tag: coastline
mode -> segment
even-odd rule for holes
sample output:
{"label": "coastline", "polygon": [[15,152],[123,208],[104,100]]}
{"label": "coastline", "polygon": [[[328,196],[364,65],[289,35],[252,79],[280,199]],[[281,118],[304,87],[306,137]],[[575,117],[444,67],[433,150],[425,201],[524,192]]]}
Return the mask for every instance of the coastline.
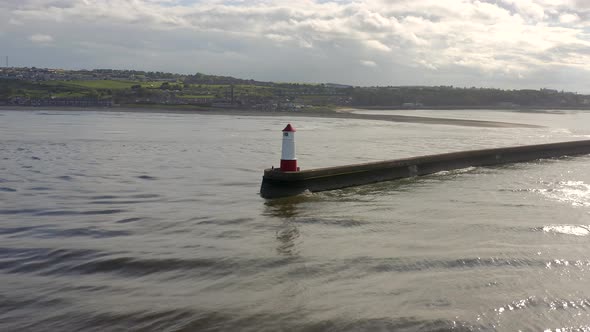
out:
{"label": "coastline", "polygon": [[364,106],[354,107],[354,109],[363,110],[425,110],[486,110],[523,111],[532,111],[555,110],[590,110],[590,106],[578,107],[571,107],[563,106],[557,107],[535,106],[526,106],[510,107],[494,105],[488,106],[473,106],[469,107],[463,106],[432,106],[412,108],[405,107],[385,106]]}
{"label": "coastline", "polygon": [[[283,117],[308,117],[383,121],[438,125],[448,125],[474,127],[497,128],[540,128],[541,126],[519,123],[492,121],[440,118],[405,115],[385,115],[352,113],[346,109],[342,109],[303,111],[290,112],[284,111],[263,111],[243,109],[213,109],[191,108],[167,107],[165,105],[156,107],[115,107],[109,108],[91,107],[87,108],[73,107],[41,107],[19,106],[0,106],[0,111],[22,111],[26,112],[37,111],[72,111],[81,112],[85,111],[104,112],[153,113],[184,114],[215,115],[240,116]],[[357,108],[361,110],[365,108]]]}

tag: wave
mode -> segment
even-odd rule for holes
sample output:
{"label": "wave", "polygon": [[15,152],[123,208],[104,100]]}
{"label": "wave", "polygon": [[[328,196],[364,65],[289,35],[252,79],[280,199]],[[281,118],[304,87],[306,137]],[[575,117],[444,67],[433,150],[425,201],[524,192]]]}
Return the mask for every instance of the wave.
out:
{"label": "wave", "polygon": [[215,258],[211,257],[184,259],[178,258],[137,258],[128,254],[91,250],[39,248],[26,248],[22,249],[6,248],[0,248],[0,271],[15,274],[25,273],[43,275],[59,275],[109,273],[127,276],[142,276],[173,271],[199,271],[199,276],[223,276],[237,273],[242,274],[254,274],[267,269],[280,267],[295,263],[299,259],[290,257],[268,258]]}
{"label": "wave", "polygon": [[298,311],[283,314],[263,312],[257,313],[247,313],[236,310],[212,311],[203,311],[196,309],[179,308],[167,310],[141,310],[118,312],[105,312],[93,313],[80,310],[62,310],[59,314],[47,315],[37,315],[25,323],[13,322],[2,324],[8,330],[45,331],[49,330],[104,331],[160,331],[164,330],[177,332],[204,331],[292,331],[310,332],[331,331],[395,331],[404,332],[413,331],[434,332],[453,331],[457,332],[472,331],[495,331],[493,327],[487,327],[457,320],[419,318],[415,317],[381,318],[363,319],[339,318],[319,320],[310,319],[307,313]]}
{"label": "wave", "polygon": [[553,233],[569,235],[582,236],[586,236],[590,235],[590,225],[570,225],[565,224],[561,225],[549,225],[542,227],[543,232],[549,233]]}
{"label": "wave", "polygon": [[[20,249],[0,248],[0,271],[12,274],[60,275],[81,274],[100,274],[105,273],[132,277],[176,271],[184,271],[183,276],[215,277],[233,275],[247,276],[267,272],[274,269],[279,281],[284,278],[288,280],[298,275],[315,276],[331,274],[349,270],[363,274],[369,273],[406,272],[441,270],[497,268],[529,268],[546,269],[551,262],[539,259],[517,258],[498,258],[494,257],[484,258],[475,257],[444,260],[422,260],[399,258],[382,258],[362,257],[347,259],[336,259],[317,261],[309,261],[297,256],[287,256],[262,258],[244,257],[211,257],[177,258],[173,257],[139,258],[127,253],[117,253],[93,250],[86,250],[39,248]],[[81,235],[94,235],[85,233]]]}
{"label": "wave", "polygon": [[471,166],[472,167],[461,168],[463,169],[458,169],[447,171],[440,171],[433,174],[431,175],[434,176],[438,176],[455,175],[467,173],[471,172],[477,169],[477,167],[473,167]]}

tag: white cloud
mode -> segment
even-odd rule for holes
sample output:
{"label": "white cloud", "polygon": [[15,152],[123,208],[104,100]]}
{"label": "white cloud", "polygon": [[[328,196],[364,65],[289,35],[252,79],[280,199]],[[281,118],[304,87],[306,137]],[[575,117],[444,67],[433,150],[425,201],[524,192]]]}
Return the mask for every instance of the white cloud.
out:
{"label": "white cloud", "polygon": [[504,3],[512,6],[515,8],[516,12],[525,17],[529,18],[533,20],[542,20],[545,16],[545,12],[544,7],[534,0],[499,0]]}
{"label": "white cloud", "polygon": [[8,22],[9,24],[14,25],[23,25],[23,23],[22,22],[17,20],[13,18],[10,18]]}
{"label": "white cloud", "polygon": [[290,36],[278,34],[270,33],[266,35],[266,38],[273,40],[277,42],[284,42],[292,40],[292,39]]}
{"label": "white cloud", "polygon": [[31,35],[29,38],[32,42],[39,43],[49,43],[53,41],[53,37],[49,35],[43,34],[33,34],[35,35]]}
{"label": "white cloud", "polygon": [[312,48],[313,46],[313,45],[310,41],[304,40],[299,40],[299,46],[303,48]]}
{"label": "white cloud", "polygon": [[580,21],[580,17],[577,15],[576,14],[564,13],[559,16],[559,21],[564,24],[569,24],[576,23]]}
{"label": "white cloud", "polygon": [[361,65],[368,67],[377,67],[377,65],[374,61],[368,60],[362,60],[360,61]]}
{"label": "white cloud", "polygon": [[390,52],[391,50],[391,48],[381,42],[377,40],[368,40],[364,42],[366,46],[372,49],[386,52]]}

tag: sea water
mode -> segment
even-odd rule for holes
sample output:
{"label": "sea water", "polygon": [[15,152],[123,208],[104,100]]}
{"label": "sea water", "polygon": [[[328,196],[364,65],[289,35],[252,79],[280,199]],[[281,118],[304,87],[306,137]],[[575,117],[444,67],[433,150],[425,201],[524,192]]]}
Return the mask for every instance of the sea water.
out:
{"label": "sea water", "polygon": [[590,113],[581,111],[507,112],[477,110],[404,112],[400,114],[518,122],[544,126],[537,128],[479,128],[370,121],[279,116],[260,117],[211,115],[30,110],[0,112],[0,331],[445,331],[590,330],[590,156],[567,157],[501,166],[468,168],[421,177],[268,201],[258,196],[263,169],[280,164],[281,130],[289,121],[295,126],[299,167],[311,168],[464,150],[585,139],[590,137]]}

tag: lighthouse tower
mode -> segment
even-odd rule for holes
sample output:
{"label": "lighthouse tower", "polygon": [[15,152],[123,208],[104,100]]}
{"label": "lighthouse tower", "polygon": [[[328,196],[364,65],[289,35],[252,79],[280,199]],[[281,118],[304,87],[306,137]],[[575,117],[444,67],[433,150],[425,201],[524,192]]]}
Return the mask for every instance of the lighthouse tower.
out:
{"label": "lighthouse tower", "polygon": [[295,144],[294,135],[296,130],[289,124],[283,129],[282,152],[280,166],[280,170],[284,172],[291,172],[298,171],[297,163],[297,159],[295,153]]}

